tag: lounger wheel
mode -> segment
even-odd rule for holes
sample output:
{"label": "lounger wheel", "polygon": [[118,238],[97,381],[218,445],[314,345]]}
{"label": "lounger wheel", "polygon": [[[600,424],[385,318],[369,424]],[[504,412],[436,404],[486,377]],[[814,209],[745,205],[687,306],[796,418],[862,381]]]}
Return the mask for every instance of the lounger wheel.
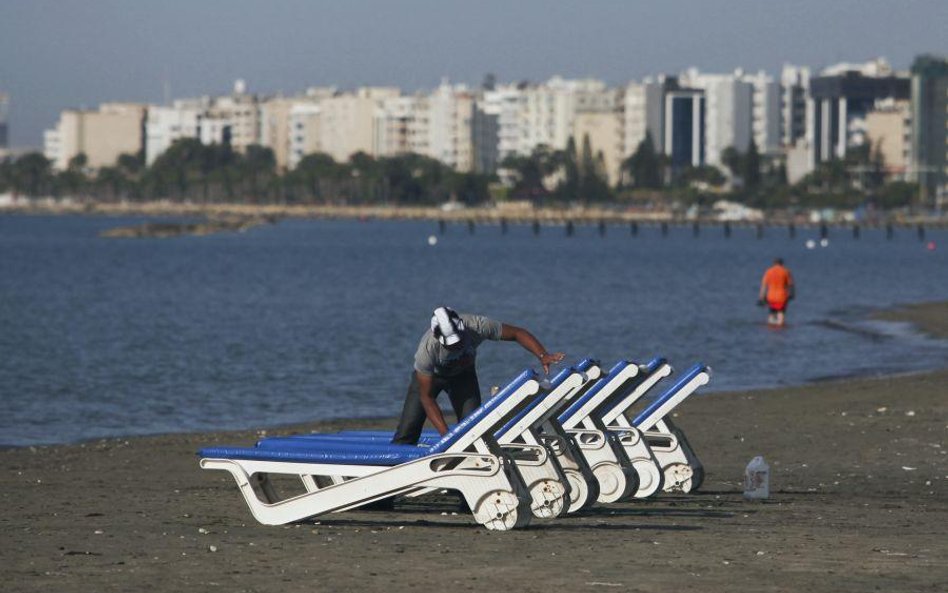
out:
{"label": "lounger wheel", "polygon": [[515,493],[501,490],[489,492],[473,508],[474,519],[480,524],[491,530],[504,531],[525,525],[529,522],[529,515],[525,516],[521,512],[519,499]]}
{"label": "lounger wheel", "polygon": [[566,510],[568,499],[567,491],[563,484],[555,480],[542,480],[530,486],[530,492],[532,500],[531,511],[535,517],[548,519],[562,516]]}
{"label": "lounger wheel", "polygon": [[639,479],[639,484],[638,488],[634,494],[635,498],[646,498],[654,495],[662,489],[664,483],[662,470],[653,459],[639,458],[631,460]]}
{"label": "lounger wheel", "polygon": [[625,497],[629,491],[629,477],[622,467],[614,463],[602,463],[592,468],[592,470],[599,484],[599,490],[598,502],[605,503],[610,503],[615,502]]}
{"label": "lounger wheel", "polygon": [[585,508],[594,502],[598,492],[594,493],[590,484],[579,470],[573,469],[563,469],[569,485],[569,501],[568,512],[573,513]]}
{"label": "lounger wheel", "polygon": [[691,491],[693,486],[693,482],[694,472],[690,466],[684,463],[672,463],[664,467],[664,491],[669,492],[676,492],[687,493]]}

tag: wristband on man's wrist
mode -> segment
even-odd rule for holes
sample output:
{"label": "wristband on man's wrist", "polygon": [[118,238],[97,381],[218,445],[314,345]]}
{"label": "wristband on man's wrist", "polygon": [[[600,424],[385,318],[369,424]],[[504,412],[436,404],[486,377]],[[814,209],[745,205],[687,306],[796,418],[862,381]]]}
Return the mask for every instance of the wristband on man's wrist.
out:
{"label": "wristband on man's wrist", "polygon": [[549,354],[545,351],[537,355],[538,357],[538,359],[543,360],[541,359]]}

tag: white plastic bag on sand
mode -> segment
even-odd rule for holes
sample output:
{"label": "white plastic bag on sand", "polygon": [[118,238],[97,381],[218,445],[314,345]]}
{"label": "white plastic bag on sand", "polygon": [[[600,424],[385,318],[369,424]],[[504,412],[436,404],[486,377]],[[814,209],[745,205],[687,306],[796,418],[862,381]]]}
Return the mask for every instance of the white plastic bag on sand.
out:
{"label": "white plastic bag on sand", "polygon": [[744,498],[750,500],[765,499],[769,497],[769,466],[762,456],[756,456],[747,465],[745,471],[745,481]]}

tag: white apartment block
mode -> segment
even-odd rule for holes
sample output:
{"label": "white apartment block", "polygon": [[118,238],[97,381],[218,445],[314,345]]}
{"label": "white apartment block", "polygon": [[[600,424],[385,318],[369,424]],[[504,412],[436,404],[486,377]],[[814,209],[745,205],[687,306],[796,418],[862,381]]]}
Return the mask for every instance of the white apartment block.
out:
{"label": "white apartment block", "polygon": [[493,160],[499,166],[507,157],[520,154],[521,142],[521,119],[520,115],[522,96],[522,91],[515,85],[499,85],[493,90],[484,92],[479,108],[485,115],[493,120],[496,128],[496,154]]}
{"label": "white apartment block", "polygon": [[428,98],[429,129],[429,144],[427,152],[421,152],[459,171],[466,172],[473,170],[472,122],[474,103],[474,97],[464,85],[453,86],[444,81]]}
{"label": "white apartment block", "polygon": [[289,143],[288,147],[287,166],[291,169],[295,168],[306,155],[322,151],[320,129],[320,118],[321,110],[318,102],[296,102],[290,107],[287,124],[289,128],[287,134]]}
{"label": "white apartment block", "polygon": [[377,131],[376,149],[378,156],[392,156],[409,153],[428,154],[431,140],[430,125],[430,112],[429,97],[421,94],[416,95],[392,97],[383,100],[376,127]]}
{"label": "white apartment block", "polygon": [[183,138],[199,138],[199,121],[201,114],[205,112],[210,102],[209,98],[179,100],[175,101],[172,106],[149,106],[147,111],[145,147],[145,163],[149,166],[176,141]]}
{"label": "white apartment block", "polygon": [[[553,149],[564,149],[574,134],[573,125],[577,113],[594,112],[615,112],[615,92],[607,88],[604,82],[590,79],[580,80],[566,80],[559,77],[554,77],[545,83],[525,88],[521,92],[519,119],[520,137],[517,152],[522,155],[529,155],[537,146],[546,145]],[[573,138],[577,145],[581,142],[582,138]]]}
{"label": "white apartment block", "polygon": [[781,73],[781,114],[780,118],[781,126],[781,133],[780,144],[785,147],[790,147],[805,139],[807,128],[807,102],[809,97],[810,71],[808,67],[799,67],[787,64],[783,66]]}
{"label": "white apartment block", "polygon": [[245,152],[248,146],[261,143],[261,114],[257,96],[239,92],[244,90],[239,80],[235,87],[235,94],[216,98],[202,117],[201,130],[201,142],[207,144],[214,142],[227,143],[237,152]]}
{"label": "white apartment block", "polygon": [[625,159],[634,154],[648,132],[651,136],[656,152],[664,152],[664,95],[667,90],[677,86],[677,81],[661,76],[657,78],[646,78],[641,83],[633,82],[626,85],[619,108],[622,121],[622,155]]}
{"label": "white apartment block", "polygon": [[752,84],[740,80],[740,74],[701,74],[695,69],[691,69],[680,77],[680,81],[683,86],[703,90],[705,98],[704,131],[705,163],[722,167],[722,154],[728,147],[733,147],[742,152],[746,152],[750,145],[752,134],[753,114],[752,116],[754,90]]}
{"label": "white apartment block", "polygon": [[352,155],[360,151],[377,157],[379,135],[377,127],[382,119],[380,113],[385,100],[399,96],[400,92],[397,88],[376,87],[359,89],[354,93],[341,94],[320,101],[319,145],[322,151],[330,155],[338,162],[347,162]]}
{"label": "white apartment block", "polygon": [[780,85],[769,75],[761,71],[756,74],[744,74],[740,77],[741,81],[751,84],[753,88],[752,107],[752,134],[759,153],[773,155],[778,153],[781,145],[781,96]]}
{"label": "white apartment block", "polygon": [[739,69],[732,74],[703,74],[693,68],[682,74],[680,81],[683,86],[704,90],[706,101],[705,134],[705,149],[706,163],[717,166],[721,166],[721,154],[727,147],[733,147],[742,152],[747,151],[753,138],[758,151],[763,154],[776,154],[780,147],[780,87],[767,73],[748,74]]}

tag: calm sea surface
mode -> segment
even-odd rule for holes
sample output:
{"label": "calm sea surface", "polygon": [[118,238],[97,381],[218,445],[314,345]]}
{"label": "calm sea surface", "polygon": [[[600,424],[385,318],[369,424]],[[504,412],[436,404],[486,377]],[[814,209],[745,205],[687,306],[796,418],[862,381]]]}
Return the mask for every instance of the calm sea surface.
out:
{"label": "calm sea surface", "polygon": [[[849,232],[833,231],[827,248],[806,249],[816,231],[800,229],[792,240],[785,229],[768,229],[761,240],[749,229],[734,229],[731,239],[711,227],[695,239],[690,229],[673,228],[666,239],[652,226],[631,237],[628,227],[610,227],[602,238],[595,227],[579,227],[569,239],[561,227],[544,227],[537,237],[529,227],[511,226],[503,236],[499,228],[450,226],[434,247],[427,240],[439,230],[433,222],[285,221],[239,234],[140,240],[99,239],[102,229],[143,222],[139,219],[0,216],[0,445],[21,445],[68,442],[97,437],[215,429],[257,427],[326,418],[397,415],[410,372],[414,350],[435,306],[445,304],[529,328],[549,349],[565,351],[571,361],[590,354],[609,364],[622,357],[637,360],[664,354],[679,370],[699,360],[714,367],[711,391],[799,384],[831,377],[928,369],[948,362],[945,343],[923,338],[904,325],[867,320],[872,309],[919,301],[948,299],[948,232],[928,231],[939,248],[930,252],[913,232],[901,231],[889,242],[881,231],[865,230],[857,242]],[[760,277],[775,256],[784,256],[799,286],[786,330],[772,331],[763,325],[765,311],[755,306]],[[481,388],[503,383],[535,360],[513,343],[486,343],[479,351]]]}

